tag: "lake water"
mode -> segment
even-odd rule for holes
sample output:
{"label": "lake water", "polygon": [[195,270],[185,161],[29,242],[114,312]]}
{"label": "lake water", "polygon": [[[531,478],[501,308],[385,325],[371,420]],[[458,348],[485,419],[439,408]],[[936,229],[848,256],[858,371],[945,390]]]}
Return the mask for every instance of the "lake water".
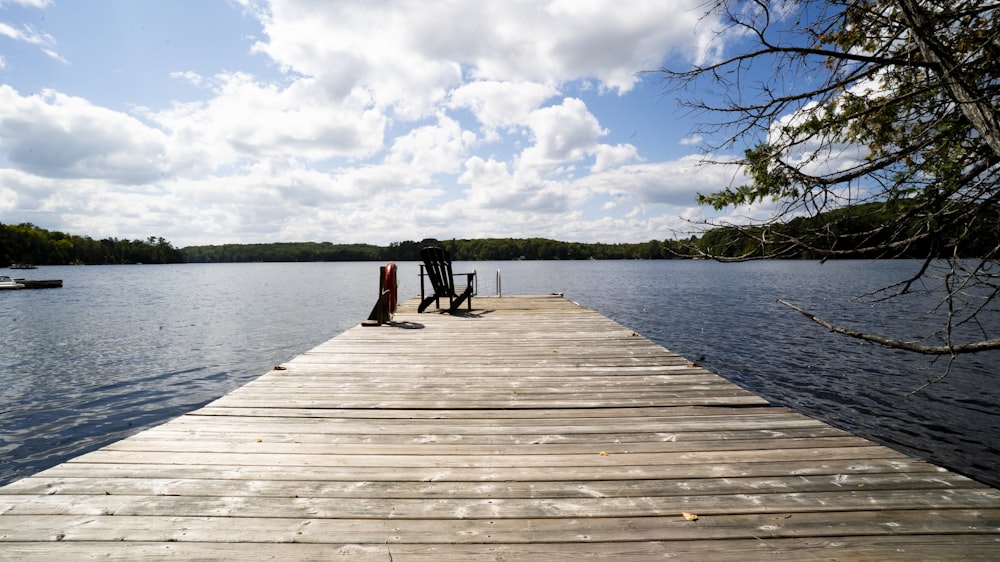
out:
{"label": "lake water", "polygon": [[[27,273],[30,278],[63,278],[62,289],[0,292],[0,484],[10,482],[197,408],[362,321],[375,301],[379,263],[360,263],[244,264],[48,267]],[[961,357],[944,380],[910,397],[911,391],[944,372],[947,362],[890,350],[834,335],[774,301],[782,297],[832,321],[858,329],[883,332],[900,337],[917,337],[938,328],[939,319],[914,316],[933,304],[917,297],[874,304],[852,299],[916,271],[917,262],[762,262],[723,264],[707,261],[521,261],[456,263],[456,271],[478,270],[480,295],[495,295],[498,269],[504,295],[562,293],[780,405],[786,406],[902,451],[948,467],[992,485],[1000,487],[1000,351]],[[400,299],[420,293],[416,263],[399,263]]]}

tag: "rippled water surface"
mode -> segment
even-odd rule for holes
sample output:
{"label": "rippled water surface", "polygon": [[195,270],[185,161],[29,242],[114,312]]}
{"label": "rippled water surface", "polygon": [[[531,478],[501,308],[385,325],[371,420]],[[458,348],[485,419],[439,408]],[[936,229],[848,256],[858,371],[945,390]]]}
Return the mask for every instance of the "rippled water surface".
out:
{"label": "rippled water surface", "polygon": [[[376,297],[378,263],[306,263],[302,264],[199,264],[162,266],[50,267],[26,273],[31,277],[64,279],[63,289],[0,292],[0,483],[9,482],[187,412],[249,381],[365,319]],[[848,327],[910,338],[930,332],[941,320],[915,316],[933,304],[913,299],[872,304],[852,299],[915,272],[915,262],[764,262],[725,264],[702,261],[566,261],[562,262],[473,262],[455,269],[477,268],[480,294],[494,294],[496,273],[500,269],[504,295],[558,293],[596,310],[772,401],[1000,487],[1000,387],[997,383],[999,352],[962,357],[944,380],[910,397],[911,391],[943,372],[947,364],[838,337],[774,301],[781,297]],[[400,264],[400,298],[419,293],[416,263]]]}

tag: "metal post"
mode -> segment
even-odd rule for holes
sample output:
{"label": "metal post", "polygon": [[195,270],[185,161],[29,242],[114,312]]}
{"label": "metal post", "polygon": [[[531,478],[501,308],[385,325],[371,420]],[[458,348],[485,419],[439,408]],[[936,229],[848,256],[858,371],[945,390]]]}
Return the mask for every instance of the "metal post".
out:
{"label": "metal post", "polygon": [[425,276],[424,267],[425,267],[422,262],[420,265],[420,271],[419,275],[420,279],[421,295],[421,302],[424,302],[425,297],[424,274]]}

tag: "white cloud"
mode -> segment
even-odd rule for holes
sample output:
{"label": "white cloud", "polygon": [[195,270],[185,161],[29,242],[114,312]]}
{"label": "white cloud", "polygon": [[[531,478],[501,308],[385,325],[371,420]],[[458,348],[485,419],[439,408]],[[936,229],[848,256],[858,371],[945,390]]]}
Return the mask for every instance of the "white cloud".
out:
{"label": "white cloud", "polygon": [[599,138],[607,133],[581,100],[567,97],[560,105],[543,108],[532,113],[527,120],[536,145],[525,150],[521,156],[522,165],[535,166],[546,166],[581,160],[596,150]]}
{"label": "white cloud", "polygon": [[405,166],[409,172],[425,180],[436,174],[454,173],[460,170],[465,155],[470,147],[476,140],[475,134],[462,129],[460,123],[443,115],[435,125],[430,125],[414,128],[404,135],[396,138],[386,159],[386,163],[399,166]]}
{"label": "white cloud", "polygon": [[572,180],[578,174],[577,163],[593,158],[592,170],[604,170],[636,158],[635,148],[628,145],[613,146],[601,144],[598,139],[607,133],[581,100],[567,97],[561,104],[537,109],[526,116],[525,121],[533,144],[522,150],[510,164],[474,156],[467,161],[464,173],[458,178],[458,182],[469,186],[468,197],[472,205],[487,209],[510,209],[548,213],[561,212],[583,204],[590,193]]}
{"label": "white cloud", "polygon": [[428,2],[412,0],[354,3],[344,2],[332,3],[303,0],[273,0],[262,15],[268,40],[257,43],[256,50],[267,54],[291,72],[315,77],[329,86],[331,95],[344,96],[358,87],[372,91],[377,105],[393,106],[397,112],[409,118],[425,114],[450,90],[461,84],[464,74],[475,81],[522,82],[549,85],[596,78],[603,87],[624,94],[638,81],[637,72],[658,67],[668,51],[688,51],[699,36],[714,37],[710,25],[698,25],[702,14],[699,1],[660,3],[638,0],[581,2],[576,0],[530,1],[486,0],[474,2]]}
{"label": "white cloud", "polygon": [[589,169],[593,173],[599,173],[629,162],[639,160],[638,149],[634,146],[629,144],[607,145],[601,144],[595,150],[595,164]]}
{"label": "white cloud", "polygon": [[[53,59],[63,63],[69,62],[55,50],[56,43],[55,39],[47,33],[36,31],[33,25],[27,24],[23,25],[19,28],[0,21],[0,36],[8,38],[15,41],[24,43],[39,47],[43,53]],[[49,2],[20,2],[27,7],[45,7]]]}
{"label": "white cloud", "polygon": [[[435,44],[451,34],[439,28],[444,20],[436,19],[436,5],[421,2],[343,3],[312,2],[308,0],[272,1],[264,25],[269,41],[258,43],[255,48],[271,57],[290,73],[315,78],[331,99],[344,99],[364,93],[376,108],[389,108],[404,119],[411,120],[427,115],[445,97],[447,90],[462,83],[461,63],[452,58],[433,54]],[[466,11],[476,12],[476,5],[464,4]]]}
{"label": "white cloud", "polygon": [[184,71],[180,72],[171,72],[170,75],[173,78],[181,79],[187,81],[193,85],[198,86],[202,84],[203,78],[200,74],[192,71]]}
{"label": "white cloud", "polygon": [[608,208],[642,208],[644,212],[662,208],[681,213],[691,213],[688,209],[696,207],[696,194],[718,191],[742,179],[740,169],[724,164],[702,164],[699,156],[692,155],[670,161],[625,165],[585,176],[573,182],[573,190],[587,192],[592,199],[604,201],[603,205]]}
{"label": "white cloud", "polygon": [[119,184],[141,184],[155,181],[168,172],[169,164],[166,160],[166,136],[161,132],[145,125],[136,119],[92,104],[83,99],[45,90],[38,95],[23,97],[10,86],[0,84],[0,148],[5,154],[7,163],[16,168],[42,177],[75,179],[80,178],[96,178]]}
{"label": "white cloud", "polygon": [[170,132],[173,139],[172,152],[175,158],[202,169],[258,158],[299,159],[318,161],[336,157],[359,158],[370,156],[382,148],[386,116],[370,107],[365,97],[353,97],[337,102],[328,98],[314,80],[301,79],[286,87],[258,82],[250,76],[240,73],[215,76],[215,97],[206,102],[178,105],[167,111],[145,115]]}
{"label": "white cloud", "polygon": [[[68,231],[127,237],[161,234],[178,245],[236,241],[317,240],[386,242],[432,236],[548,236],[565,239],[618,241],[656,238],[693,205],[694,191],[714,191],[728,184],[726,174],[711,168],[697,169],[687,157],[652,163],[645,148],[624,142],[609,123],[615,117],[587,105],[600,96],[623,101],[636,91],[638,72],[658,67],[671,53],[696,57],[712,35],[711,21],[701,22],[700,0],[678,2],[549,0],[321,2],[316,0],[240,0],[260,20],[263,32],[252,51],[283,71],[270,79],[239,66],[193,71],[174,61],[161,74],[196,86],[203,99],[117,111],[72,94],[49,89],[36,96],[21,95],[12,86],[0,86],[0,166],[8,182],[0,193],[0,210],[47,216]],[[55,39],[31,27],[0,24],[0,34],[55,52]],[[38,0],[21,4],[42,8],[51,4]]]}
{"label": "white cloud", "polygon": [[448,107],[470,109],[481,125],[484,133],[488,139],[495,140],[499,138],[498,130],[512,130],[527,123],[529,116],[546,100],[557,96],[559,92],[553,85],[530,82],[505,82],[490,80],[481,80],[464,84],[452,90]]}
{"label": "white cloud", "polygon": [[51,5],[53,0],[0,0],[0,7],[7,5],[18,5],[31,8],[43,8]]}

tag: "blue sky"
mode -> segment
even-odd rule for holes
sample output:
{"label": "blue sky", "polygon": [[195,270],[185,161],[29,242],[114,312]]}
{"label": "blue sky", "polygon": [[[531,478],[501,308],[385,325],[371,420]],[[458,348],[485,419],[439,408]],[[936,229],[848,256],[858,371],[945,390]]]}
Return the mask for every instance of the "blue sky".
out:
{"label": "blue sky", "polygon": [[[734,177],[733,169],[696,165],[702,151],[692,134],[695,123],[647,70],[704,60],[725,47],[714,35],[715,20],[703,17],[702,0],[651,1],[549,0],[360,1],[270,0],[96,0],[84,2],[50,0],[0,0],[0,223],[30,222],[44,228],[95,237],[142,238],[161,235],[177,245],[311,241],[386,243],[427,238],[546,237],[569,241],[635,242],[686,235],[710,210],[696,206],[694,194],[724,188]],[[736,209],[733,216],[757,213],[761,209]]]}

